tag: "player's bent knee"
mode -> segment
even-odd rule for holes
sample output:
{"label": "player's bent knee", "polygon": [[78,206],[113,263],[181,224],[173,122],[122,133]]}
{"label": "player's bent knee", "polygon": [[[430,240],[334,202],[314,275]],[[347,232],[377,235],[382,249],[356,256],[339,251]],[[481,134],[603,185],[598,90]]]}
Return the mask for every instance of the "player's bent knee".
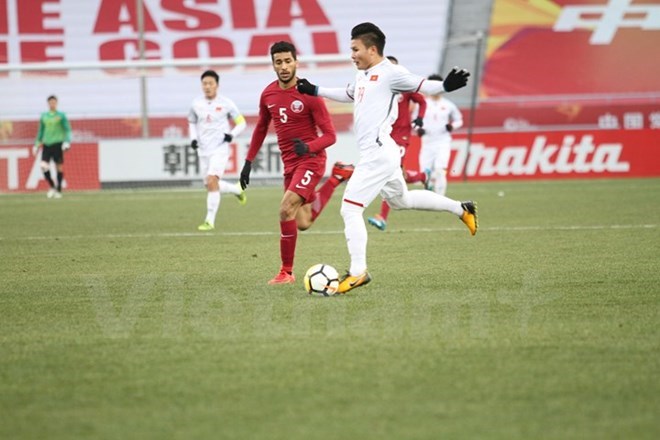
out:
{"label": "player's bent knee", "polygon": [[409,209],[411,207],[409,198],[407,194],[401,196],[385,199],[391,208],[396,210]]}
{"label": "player's bent knee", "polygon": [[340,210],[340,214],[345,218],[348,216],[355,215],[355,214],[362,215],[363,211],[364,211],[364,207],[349,203],[343,202],[342,203]]}
{"label": "player's bent knee", "polygon": [[303,231],[304,231],[310,228],[313,222],[305,220],[299,219],[297,219],[297,226],[298,230]]}

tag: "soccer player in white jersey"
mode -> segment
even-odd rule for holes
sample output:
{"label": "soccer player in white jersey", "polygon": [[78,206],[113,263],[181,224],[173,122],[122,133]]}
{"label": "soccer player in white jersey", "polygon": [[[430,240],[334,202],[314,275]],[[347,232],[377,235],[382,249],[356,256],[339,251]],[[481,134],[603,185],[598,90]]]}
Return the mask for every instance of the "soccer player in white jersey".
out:
{"label": "soccer player in white jersey", "polygon": [[[433,190],[438,194],[445,195],[447,186],[447,171],[450,155],[450,150],[452,138],[451,132],[464,124],[461,113],[455,104],[440,93],[428,95],[426,99],[425,126],[419,131],[423,131],[422,142],[419,158],[420,167],[426,174],[431,176]],[[442,77],[437,74],[432,74],[427,79],[442,81]]]}
{"label": "soccer player in white jersey", "polygon": [[[220,192],[235,194],[241,204],[246,204],[246,196],[244,191],[238,183],[234,184],[222,179],[230,154],[229,146],[233,139],[241,133],[246,127],[245,119],[231,99],[217,93],[219,82],[219,75],[214,70],[207,70],[201,76],[203,95],[193,100],[188,117],[191,146],[197,152],[207,191],[207,212],[205,220],[197,229],[201,231],[210,231],[214,229],[216,215],[220,204]],[[233,129],[229,122],[230,118],[234,124]]]}
{"label": "soccer player in white jersey", "polygon": [[430,94],[453,91],[466,85],[469,73],[464,70],[453,69],[444,81],[433,81],[411,73],[401,66],[395,65],[384,57],[385,34],[373,23],[361,23],[353,28],[351,34],[351,57],[358,70],[355,81],[344,88],[328,88],[315,86],[305,79],[299,79],[297,87],[300,92],[325,97],[339,102],[354,102],[354,128],[360,152],[359,160],[345,190],[341,207],[341,213],[345,226],[345,235],[351,260],[349,272],[340,281],[338,292],[344,293],[370,282],[371,277],[367,270],[366,252],[367,246],[367,231],[363,216],[365,208],[380,194],[392,208],[443,211],[452,212],[465,223],[473,236],[477,230],[476,204],[471,201],[463,202],[455,201],[434,192],[423,190],[408,191],[401,169],[399,148],[390,135],[392,124],[397,117],[396,97],[398,93],[414,91]]}

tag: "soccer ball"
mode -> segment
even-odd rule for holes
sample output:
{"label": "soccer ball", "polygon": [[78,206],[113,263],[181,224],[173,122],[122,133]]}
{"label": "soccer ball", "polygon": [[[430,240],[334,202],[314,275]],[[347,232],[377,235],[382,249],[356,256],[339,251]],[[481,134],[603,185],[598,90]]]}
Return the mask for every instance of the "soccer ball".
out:
{"label": "soccer ball", "polygon": [[316,264],[308,269],[303,280],[306,291],[311,295],[330,296],[335,294],[339,286],[339,276],[337,270],[331,266],[326,264]]}

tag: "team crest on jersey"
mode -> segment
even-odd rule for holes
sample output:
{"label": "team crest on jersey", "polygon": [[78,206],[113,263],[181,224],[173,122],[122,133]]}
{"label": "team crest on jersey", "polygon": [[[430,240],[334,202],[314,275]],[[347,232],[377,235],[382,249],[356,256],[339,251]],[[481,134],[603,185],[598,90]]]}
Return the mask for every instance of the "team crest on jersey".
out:
{"label": "team crest on jersey", "polygon": [[299,100],[296,100],[291,103],[291,110],[295,113],[299,113],[303,111],[304,107],[304,106],[303,102]]}

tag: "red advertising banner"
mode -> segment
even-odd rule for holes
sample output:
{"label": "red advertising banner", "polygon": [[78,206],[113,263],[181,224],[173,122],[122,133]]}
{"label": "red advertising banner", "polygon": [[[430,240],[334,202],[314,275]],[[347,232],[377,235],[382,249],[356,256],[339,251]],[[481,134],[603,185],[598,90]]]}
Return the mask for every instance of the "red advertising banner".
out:
{"label": "red advertising banner", "polygon": [[[469,180],[554,179],[558,178],[641,177],[660,176],[660,135],[656,130],[597,130],[591,131],[485,133],[474,135],[468,153],[466,136],[454,136],[448,174],[449,179],[461,179],[465,173]],[[418,169],[419,138],[414,138],[405,164],[412,169]]]}
{"label": "red advertising banner", "polygon": [[656,45],[660,38],[660,3],[656,0],[552,0],[533,2],[526,0],[494,0],[486,62],[484,69],[482,94],[487,97],[510,96],[656,93],[660,90],[660,57],[652,55],[657,53]]}
{"label": "red advertising banner", "polygon": [[[32,147],[23,145],[1,145],[0,150],[0,192],[17,191],[39,191],[48,189],[48,183],[44,180],[41,168],[40,154],[35,157],[32,153]],[[76,143],[64,155],[64,188],[68,190],[83,190],[100,189],[98,157],[98,145],[94,143]],[[56,176],[54,169],[51,175]]]}

